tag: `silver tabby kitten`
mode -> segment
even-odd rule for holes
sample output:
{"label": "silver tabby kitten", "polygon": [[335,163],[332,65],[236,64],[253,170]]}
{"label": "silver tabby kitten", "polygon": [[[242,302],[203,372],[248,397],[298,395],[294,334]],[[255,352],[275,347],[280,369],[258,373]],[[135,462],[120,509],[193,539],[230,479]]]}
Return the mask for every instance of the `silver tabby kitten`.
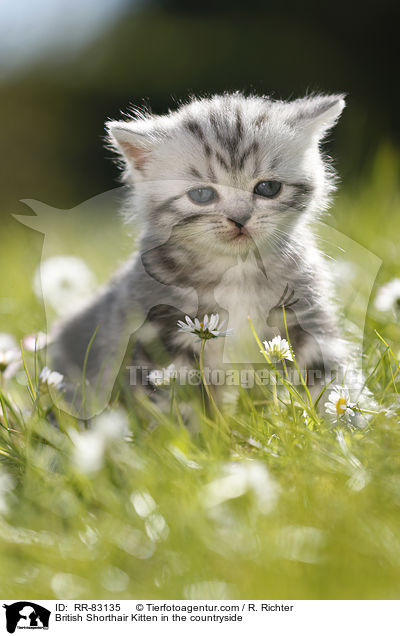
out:
{"label": "silver tabby kitten", "polygon": [[85,374],[93,390],[106,402],[120,368],[129,382],[126,366],[145,367],[146,373],[134,375],[134,383],[146,383],[148,370],[174,362],[178,367],[195,366],[200,344],[192,335],[178,332],[176,322],[187,314],[193,317],[218,312],[234,335],[207,344],[205,364],[209,369],[260,361],[258,349],[250,333],[248,315],[260,337],[267,340],[278,334],[285,338],[282,305],[285,309],[290,337],[299,366],[323,381],[325,371],[336,370],[345,357],[344,346],[336,328],[334,310],[329,301],[329,278],[310,231],[310,221],[327,207],[334,177],[320,150],[320,142],[336,122],[344,106],[343,95],[315,96],[288,102],[231,94],[194,100],[165,116],[155,116],[138,112],[130,119],[108,123],[109,140],[123,161],[125,182],[133,186],[126,207],[127,218],[139,218],[142,225],[139,251],[85,309],[58,327],[52,353],[54,368],[79,384],[90,339],[96,333],[87,356]]}

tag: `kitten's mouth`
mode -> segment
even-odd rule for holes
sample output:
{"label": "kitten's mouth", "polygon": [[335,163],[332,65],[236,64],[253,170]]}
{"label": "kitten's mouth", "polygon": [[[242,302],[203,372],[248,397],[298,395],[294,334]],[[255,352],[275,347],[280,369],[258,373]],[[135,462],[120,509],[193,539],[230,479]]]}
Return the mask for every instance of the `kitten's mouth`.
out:
{"label": "kitten's mouth", "polygon": [[240,241],[240,242],[251,239],[250,238],[250,236],[247,230],[243,227],[237,229],[235,233],[231,238],[230,236],[230,241]]}
{"label": "kitten's mouth", "polygon": [[229,251],[233,250],[235,254],[238,249],[241,253],[243,250],[248,251],[253,244],[253,240],[249,232],[244,228],[238,228],[232,231],[226,233],[223,239],[226,247]]}
{"label": "kitten's mouth", "polygon": [[238,249],[243,250],[243,249],[247,250],[253,242],[252,234],[246,227],[238,223],[234,223],[236,224],[231,224],[218,233],[219,240],[229,249],[237,250]]}

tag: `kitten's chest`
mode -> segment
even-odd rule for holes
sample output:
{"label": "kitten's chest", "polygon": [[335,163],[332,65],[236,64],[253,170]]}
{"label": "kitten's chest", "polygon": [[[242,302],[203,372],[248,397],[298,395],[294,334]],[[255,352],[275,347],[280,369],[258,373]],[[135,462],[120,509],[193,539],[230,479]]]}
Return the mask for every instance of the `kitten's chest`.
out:
{"label": "kitten's chest", "polygon": [[229,324],[229,328],[241,327],[244,323],[248,323],[248,315],[257,324],[262,320],[266,320],[269,312],[276,301],[276,293],[274,287],[263,271],[255,265],[241,264],[227,271],[219,284],[214,291],[215,300],[220,308],[227,312]]}
{"label": "kitten's chest", "polygon": [[270,339],[279,332],[267,323],[271,310],[279,299],[279,292],[260,268],[255,264],[244,263],[233,268],[225,273],[220,283],[214,290],[214,297],[218,307],[213,311],[218,311],[227,320],[225,327],[232,330],[232,334],[218,344],[222,352],[222,362],[259,362],[259,348],[250,329],[249,316],[257,333],[261,340]]}
{"label": "kitten's chest", "polygon": [[[207,342],[205,353],[205,364],[211,368],[220,368],[222,364],[260,363],[260,348],[255,339],[250,326],[249,317],[261,341],[270,339],[276,335],[285,333],[275,320],[271,320],[271,316],[279,301],[286,284],[282,277],[265,272],[257,262],[248,261],[236,264],[232,267],[226,268],[216,284],[205,285],[198,289],[198,306],[197,317],[201,318],[206,314],[217,313],[224,322],[223,329],[233,330],[227,337],[218,337]],[[174,341],[178,348],[190,348],[198,356],[200,344],[190,335],[177,332],[174,336]]]}

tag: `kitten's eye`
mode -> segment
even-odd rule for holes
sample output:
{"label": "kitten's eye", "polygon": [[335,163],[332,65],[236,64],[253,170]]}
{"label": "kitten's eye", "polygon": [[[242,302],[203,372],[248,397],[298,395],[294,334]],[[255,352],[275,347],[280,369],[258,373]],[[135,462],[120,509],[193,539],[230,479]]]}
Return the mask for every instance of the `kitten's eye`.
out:
{"label": "kitten's eye", "polygon": [[276,196],[280,192],[282,187],[282,183],[278,181],[270,180],[268,181],[262,181],[257,184],[254,189],[254,193],[260,196],[268,198],[272,198]]}
{"label": "kitten's eye", "polygon": [[199,188],[195,188],[191,190],[187,193],[190,199],[194,202],[200,204],[207,204],[218,198],[217,193],[215,189],[210,187],[201,187]]}

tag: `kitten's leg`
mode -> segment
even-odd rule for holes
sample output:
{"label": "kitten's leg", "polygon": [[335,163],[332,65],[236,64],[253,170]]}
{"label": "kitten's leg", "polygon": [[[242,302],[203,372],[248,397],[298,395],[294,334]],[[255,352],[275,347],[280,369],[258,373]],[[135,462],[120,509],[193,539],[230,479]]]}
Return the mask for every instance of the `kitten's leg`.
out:
{"label": "kitten's leg", "polygon": [[52,336],[52,343],[49,349],[49,363],[51,367],[64,375],[66,387],[65,397],[66,401],[66,409],[86,418],[94,415],[105,407],[110,397],[128,346],[130,335],[140,326],[142,317],[140,309],[136,312],[121,312],[121,304],[116,296],[117,292],[111,289],[102,294],[83,310],[56,326]]}

